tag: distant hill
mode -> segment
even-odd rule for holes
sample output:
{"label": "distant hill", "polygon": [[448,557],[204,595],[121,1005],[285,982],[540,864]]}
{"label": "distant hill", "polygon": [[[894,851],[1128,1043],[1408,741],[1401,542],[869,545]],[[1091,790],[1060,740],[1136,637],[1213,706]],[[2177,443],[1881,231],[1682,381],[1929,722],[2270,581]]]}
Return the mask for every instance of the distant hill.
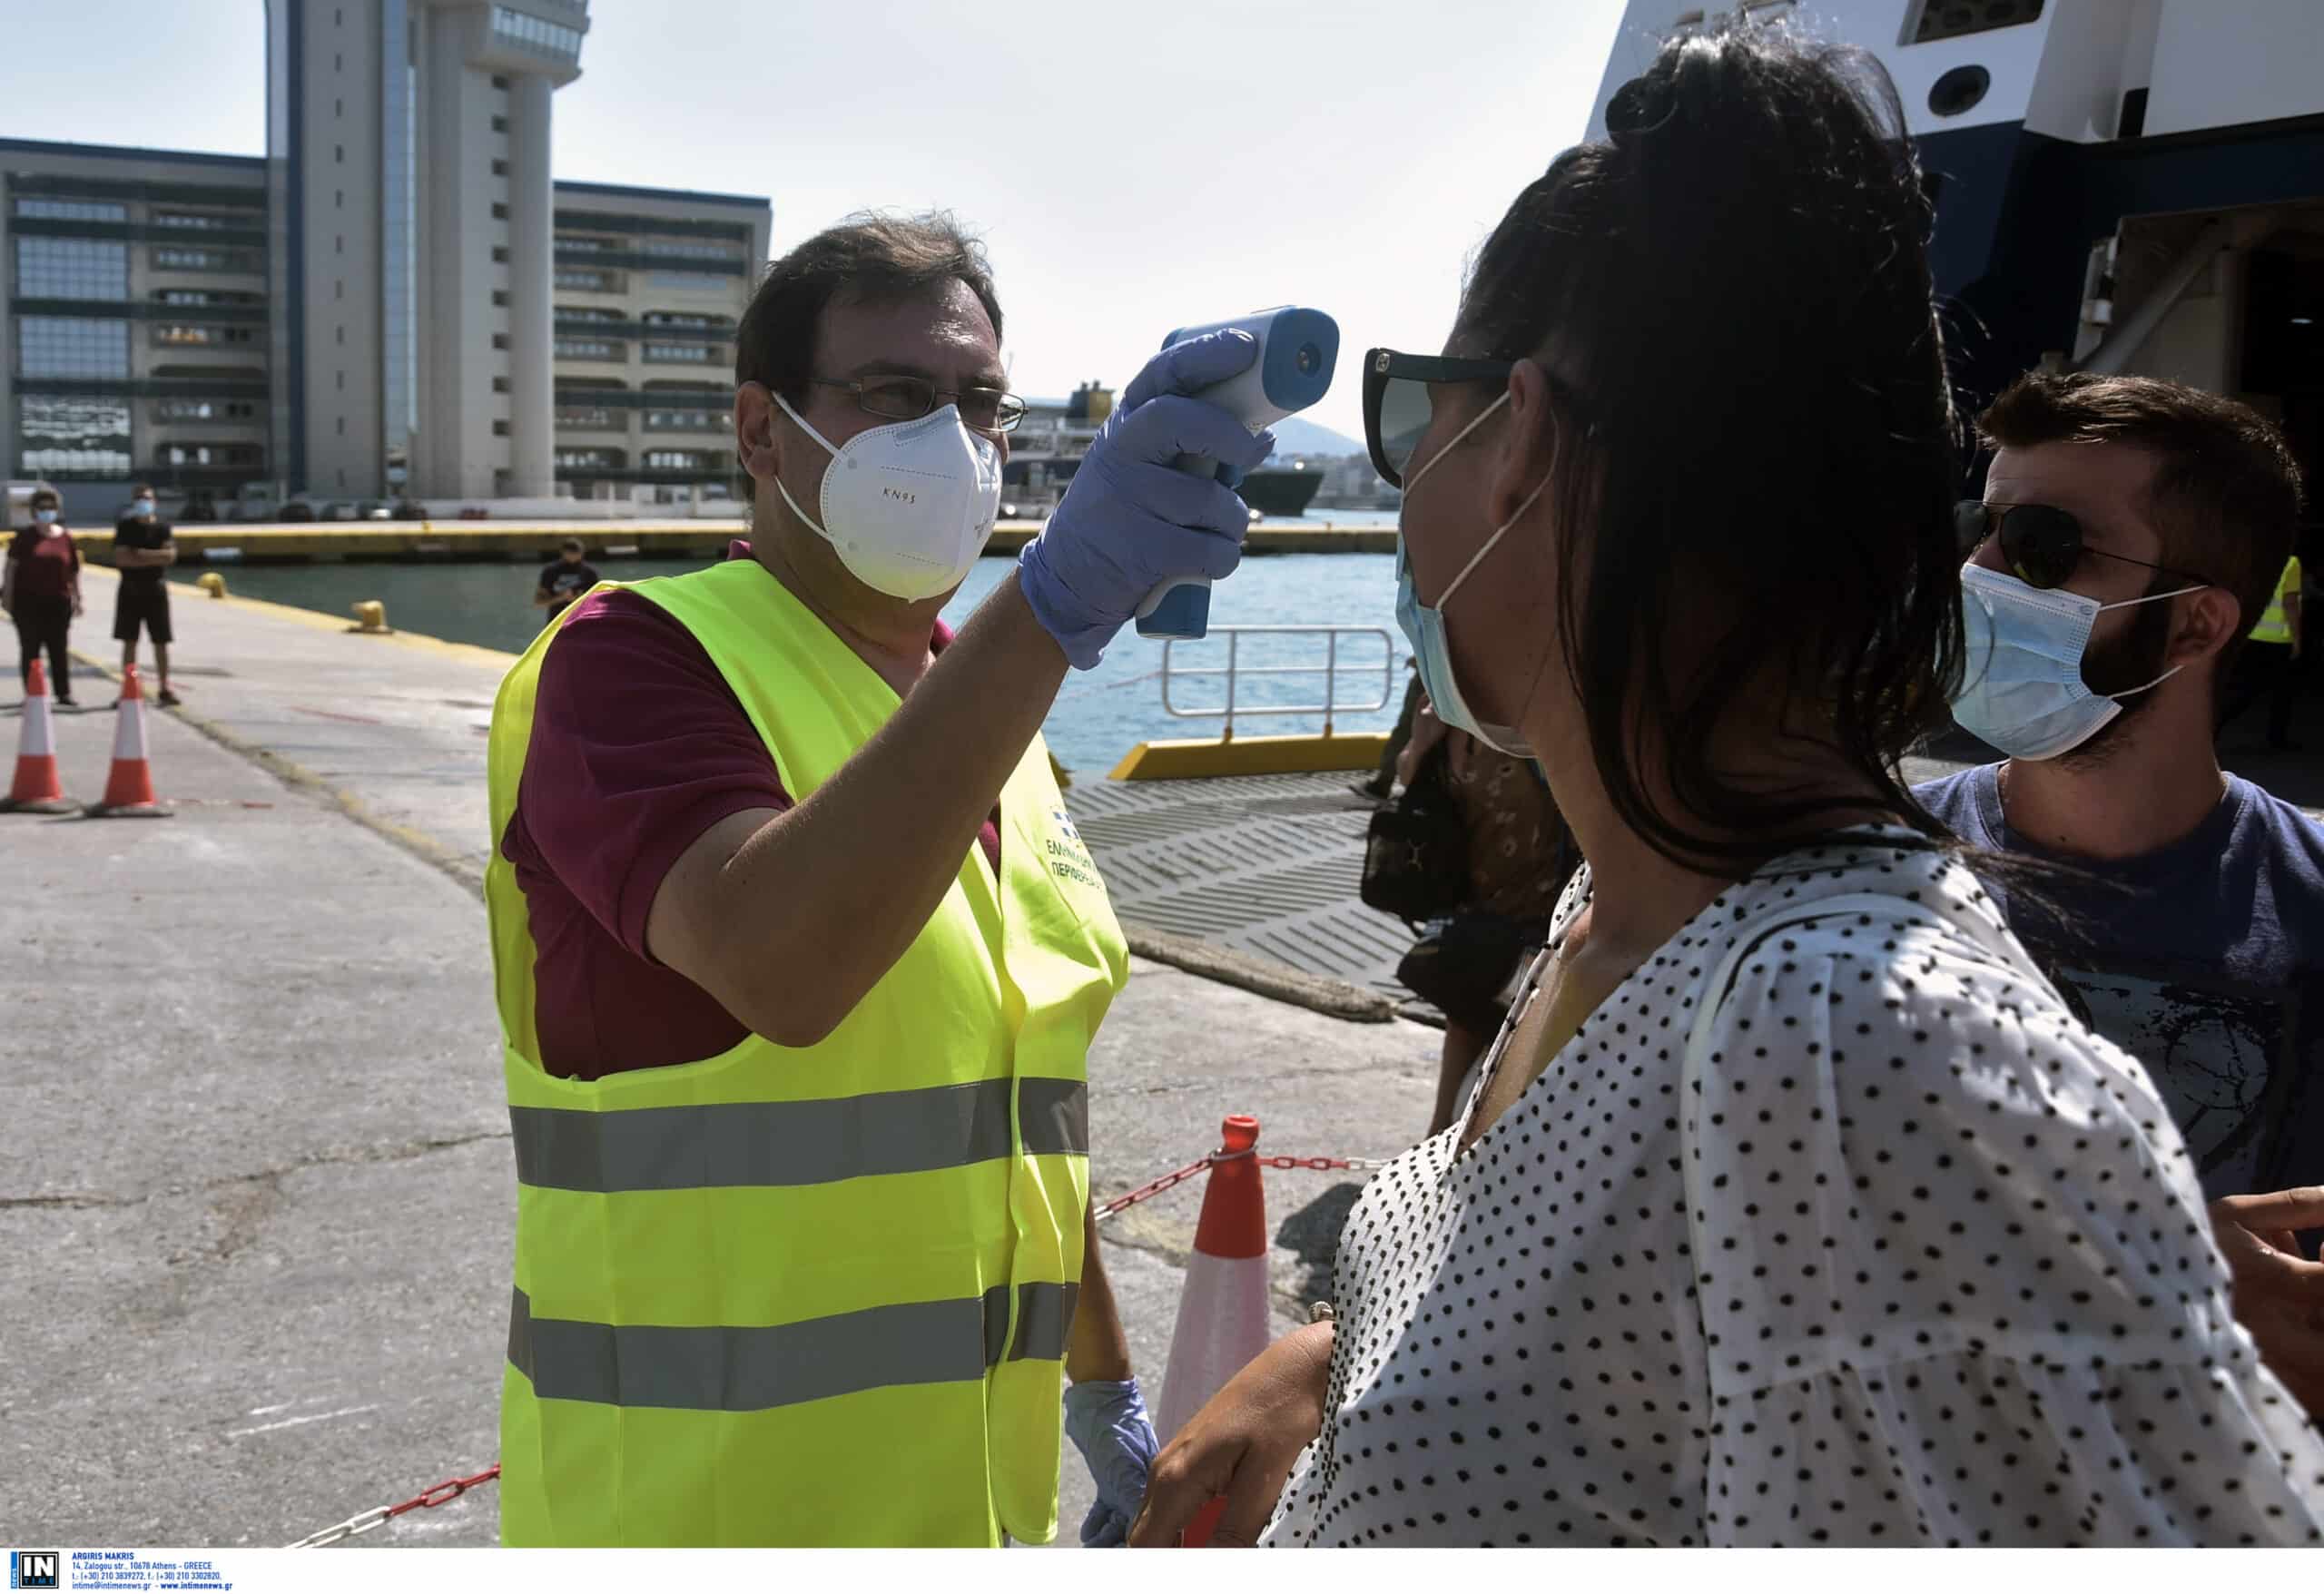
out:
{"label": "distant hill", "polygon": [[1277,439],[1276,455],[1282,457],[1304,455],[1316,457],[1362,455],[1366,451],[1363,442],[1298,417],[1294,417],[1275,423],[1271,428]]}

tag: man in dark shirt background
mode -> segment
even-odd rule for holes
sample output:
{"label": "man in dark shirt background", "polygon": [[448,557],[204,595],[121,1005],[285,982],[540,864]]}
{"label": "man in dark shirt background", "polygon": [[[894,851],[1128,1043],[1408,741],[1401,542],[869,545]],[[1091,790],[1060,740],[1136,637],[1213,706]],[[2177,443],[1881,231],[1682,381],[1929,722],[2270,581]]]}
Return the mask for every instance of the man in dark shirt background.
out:
{"label": "man in dark shirt background", "polygon": [[563,611],[598,584],[602,577],[586,560],[586,546],[578,538],[566,538],[562,544],[559,558],[543,566],[533,601],[534,606],[547,608],[547,621],[553,623]]}
{"label": "man in dark shirt background", "polygon": [[[2324,1414],[2324,1273],[2293,1235],[2324,1223],[2324,823],[2219,766],[2212,739],[2219,684],[2285,566],[2302,498],[2299,468],[2272,426],[2252,410],[2216,395],[2150,379],[2034,375],[2003,393],[1980,423],[1992,459],[1982,520],[2031,505],[2049,517],[2054,547],[2012,546],[2007,525],[1978,546],[1972,561],[2007,595],[2038,578],[2044,605],[2081,601],[2102,606],[2078,661],[2082,686],[1977,698],[1973,690],[1989,664],[1972,648],[1968,723],[2011,758],[1915,787],[1916,799],[1972,847],[2037,859],[2073,871],[2046,881],[1986,882],[2011,924],[2086,1024],[2140,1059],[2173,1116],[2213,1206],[2213,1229],[2234,1276],[2236,1314],[2280,1379],[2314,1413]],[[1994,649],[1993,674],[2022,684],[2035,677],[2024,658]],[[2083,716],[2065,746],[2053,728],[2069,713]]]}
{"label": "man in dark shirt background", "polygon": [[154,488],[142,483],[134,488],[130,513],[116,525],[113,560],[120,575],[114,635],[123,645],[123,673],[134,665],[141,626],[153,640],[159,689],[156,701],[165,708],[180,703],[170,685],[169,646],[173,639],[165,569],[176,561],[172,528],[157,516]]}

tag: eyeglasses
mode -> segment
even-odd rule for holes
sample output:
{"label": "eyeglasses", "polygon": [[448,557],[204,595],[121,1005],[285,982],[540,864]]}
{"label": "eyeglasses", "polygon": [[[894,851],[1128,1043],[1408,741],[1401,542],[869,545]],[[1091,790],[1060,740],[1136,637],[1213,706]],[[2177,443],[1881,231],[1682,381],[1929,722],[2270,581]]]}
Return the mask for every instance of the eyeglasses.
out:
{"label": "eyeglasses", "polygon": [[964,423],[972,430],[1006,433],[1016,428],[1029,411],[1024,400],[1000,389],[976,387],[955,390],[940,389],[930,379],[907,375],[882,375],[858,379],[809,379],[812,385],[852,392],[862,411],[886,419],[913,420],[932,413],[941,398],[956,402]]}
{"label": "eyeglasses", "polygon": [[1365,356],[1363,398],[1367,443],[1374,467],[1388,484],[1402,488],[1405,468],[1432,420],[1435,384],[1455,382],[1506,382],[1515,362],[1413,355],[1375,348]]}
{"label": "eyeglasses", "polygon": [[1998,536],[2002,556],[2011,573],[2032,587],[2047,590],[2063,586],[2073,576],[2083,556],[2089,555],[2159,572],[2202,585],[2216,585],[2202,576],[2109,553],[2085,545],[2081,524],[2072,513],[2054,507],[2036,504],[1993,505],[1965,499],[1955,506],[1955,525],[1965,559],[1973,556],[1989,537]]}

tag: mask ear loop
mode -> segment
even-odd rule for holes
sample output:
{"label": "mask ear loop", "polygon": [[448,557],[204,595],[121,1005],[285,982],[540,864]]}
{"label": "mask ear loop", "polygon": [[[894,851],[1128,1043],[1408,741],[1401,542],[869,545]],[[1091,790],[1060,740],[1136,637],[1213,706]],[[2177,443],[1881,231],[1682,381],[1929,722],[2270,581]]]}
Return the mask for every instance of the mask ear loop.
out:
{"label": "mask ear loop", "polygon": [[[2127,608],[2210,589],[2213,584],[2200,583],[2164,594],[2149,595],[2141,598],[2100,606],[2101,613],[2115,609]],[[2182,664],[2173,667],[2146,684],[2120,693],[2102,694],[2117,703],[2154,689],[2182,671],[2186,667]]]}
{"label": "mask ear loop", "polygon": [[[841,453],[814,428],[802,418],[779,393],[772,393],[774,401],[797,426],[822,447],[836,460]],[[830,533],[814,519],[807,516],[789,493],[778,472],[774,483],[786,506],[801,522],[827,542],[832,542]]]}

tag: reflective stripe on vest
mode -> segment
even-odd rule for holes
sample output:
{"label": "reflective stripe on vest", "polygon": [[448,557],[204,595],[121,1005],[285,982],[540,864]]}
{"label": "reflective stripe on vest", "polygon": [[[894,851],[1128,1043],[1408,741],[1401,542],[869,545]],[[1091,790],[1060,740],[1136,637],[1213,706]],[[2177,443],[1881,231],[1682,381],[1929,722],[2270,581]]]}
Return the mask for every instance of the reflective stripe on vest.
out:
{"label": "reflective stripe on vest", "polygon": [[2301,575],[2300,560],[2295,556],[2287,563],[2259,623],[2248,635],[2251,641],[2288,645],[2294,640],[2287,610],[2287,596],[2299,589]]}
{"label": "reflective stripe on vest", "polygon": [[[515,1284],[502,1392],[501,1536],[507,1544],[974,1545],[1055,1535],[1063,1354],[1078,1294],[1089,1133],[1085,1053],[1127,969],[1127,948],[1036,739],[1002,790],[1000,868],[973,848],[936,910],[889,971],[822,1041],[787,1048],[753,1035],[719,1058],[582,1080],[551,1077],[538,1060],[533,944],[522,889],[496,845],[485,881],[518,1182]],[[765,743],[785,792],[803,802],[895,712],[897,695],[761,567],[745,560],[634,587],[694,634]],[[566,622],[554,622],[503,682],[487,750],[493,835],[506,834],[521,781],[541,664]]]}
{"label": "reflective stripe on vest", "polygon": [[[955,1168],[1011,1155],[1011,1080],[991,1079],[970,1084],[842,1098],[645,1108],[614,1113],[514,1106],[511,1115],[518,1181],[526,1186],[604,1193],[752,1186],[804,1186],[866,1176]],[[1028,1155],[1088,1155],[1088,1087],[1083,1081],[1027,1078],[1017,1091]]]}
{"label": "reflective stripe on vest", "polygon": [[756,1412],[882,1388],[974,1380],[1004,1360],[1055,1360],[1063,1357],[1079,1285],[1027,1284],[1019,1287],[1013,1344],[1008,1285],[996,1285],[979,1298],[897,1304],[766,1328],[683,1328],[535,1318],[524,1291],[514,1292],[507,1357],[544,1399],[695,1411]]}

